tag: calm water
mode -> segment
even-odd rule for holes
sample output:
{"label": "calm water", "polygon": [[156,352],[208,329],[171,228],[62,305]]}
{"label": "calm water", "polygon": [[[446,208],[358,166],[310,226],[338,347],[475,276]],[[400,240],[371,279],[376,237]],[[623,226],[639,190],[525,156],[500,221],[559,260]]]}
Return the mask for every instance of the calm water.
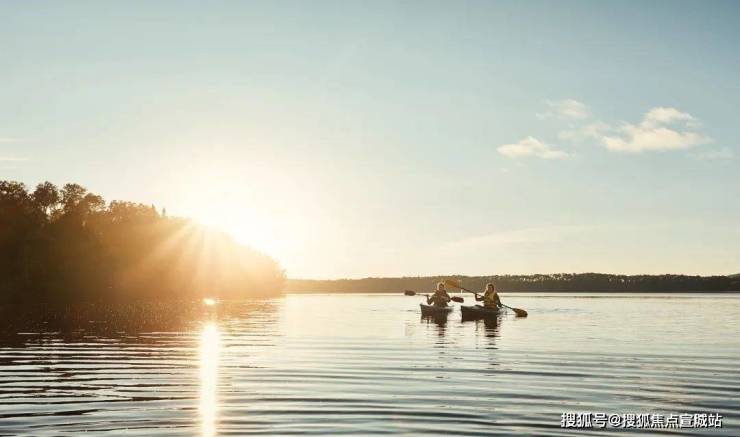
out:
{"label": "calm water", "polygon": [[[671,430],[663,433],[740,435],[740,296],[566,296],[504,295],[505,302],[529,310],[529,318],[517,320],[512,313],[492,322],[461,322],[458,309],[445,320],[421,320],[417,298],[392,295],[290,295],[285,298],[258,302],[219,303],[207,310],[196,311],[167,330],[158,325],[89,321],[87,315],[72,325],[41,324],[20,316],[21,321],[6,321],[0,340],[0,435],[78,435],[82,432],[142,435],[339,433],[466,434],[566,434],[560,427],[561,411],[582,411],[617,413],[721,413],[724,427],[720,430]],[[604,434],[594,430],[578,434]],[[646,436],[651,431],[631,431]]]}

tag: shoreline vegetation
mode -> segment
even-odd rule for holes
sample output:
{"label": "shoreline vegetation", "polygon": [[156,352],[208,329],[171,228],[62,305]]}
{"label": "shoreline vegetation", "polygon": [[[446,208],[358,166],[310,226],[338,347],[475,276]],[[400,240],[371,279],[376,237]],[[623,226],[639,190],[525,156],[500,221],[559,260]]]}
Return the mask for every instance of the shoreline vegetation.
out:
{"label": "shoreline vegetation", "polygon": [[326,280],[306,279],[287,279],[286,290],[291,293],[387,293],[402,292],[407,289],[423,292],[433,290],[436,283],[449,279],[454,279],[460,282],[463,286],[472,290],[483,290],[486,283],[493,282],[498,290],[505,293],[527,292],[578,293],[596,292],[601,293],[661,293],[740,292],[740,275],[716,276],[695,276],[670,274],[662,275],[624,275],[593,273],[562,273],[556,274],[469,276],[453,275],[443,276],[371,278]]}
{"label": "shoreline vegetation", "polygon": [[493,282],[501,292],[626,292],[637,293],[671,292],[740,292],[740,274],[724,276],[653,275],[620,275],[595,273],[473,276],[461,275],[320,280],[312,279],[286,279],[285,273],[273,258],[238,243],[226,234],[205,227],[185,218],[171,217],[151,205],[122,201],[105,202],[102,197],[77,184],[66,184],[60,189],[46,181],[30,192],[22,182],[0,181],[0,304],[98,302],[149,300],[180,300],[207,297],[223,298],[264,297],[280,295],[285,290],[295,293],[392,293],[410,289],[420,291],[431,291],[437,282],[452,278],[462,282],[467,289],[482,290],[487,282]]}
{"label": "shoreline vegetation", "polygon": [[21,303],[69,303],[99,301],[176,300],[207,297],[230,298],[274,296],[283,293],[285,273],[274,259],[237,242],[227,234],[210,229],[185,218],[169,217],[164,209],[160,212],[152,205],[121,201],[106,203],[102,197],[77,184],[66,184],[60,189],[48,182],[40,184],[31,192],[20,182],[0,181],[0,304]]}

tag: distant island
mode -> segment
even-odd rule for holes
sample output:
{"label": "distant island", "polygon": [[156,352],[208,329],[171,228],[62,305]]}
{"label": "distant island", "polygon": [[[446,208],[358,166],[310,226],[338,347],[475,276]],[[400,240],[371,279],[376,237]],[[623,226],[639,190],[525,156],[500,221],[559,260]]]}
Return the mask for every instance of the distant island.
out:
{"label": "distant island", "polygon": [[591,273],[564,273],[557,274],[471,276],[455,275],[437,276],[324,280],[302,279],[289,279],[286,286],[287,292],[306,293],[372,293],[399,292],[407,289],[423,292],[432,291],[437,282],[453,278],[460,281],[464,287],[475,291],[482,290],[487,282],[493,282],[501,292],[649,292],[740,292],[740,275],[718,276],[658,275],[622,275]]}
{"label": "distant island", "polygon": [[157,211],[154,206],[124,201],[113,201],[107,204],[101,196],[89,192],[78,184],[66,184],[60,189],[46,181],[29,192],[23,183],[0,180],[0,303],[74,302],[83,301],[129,301],[147,299],[189,299],[203,297],[217,297],[228,298],[278,295],[283,291],[285,275],[276,261],[268,256],[236,242],[228,235],[204,227],[184,218],[168,217],[165,210]]}

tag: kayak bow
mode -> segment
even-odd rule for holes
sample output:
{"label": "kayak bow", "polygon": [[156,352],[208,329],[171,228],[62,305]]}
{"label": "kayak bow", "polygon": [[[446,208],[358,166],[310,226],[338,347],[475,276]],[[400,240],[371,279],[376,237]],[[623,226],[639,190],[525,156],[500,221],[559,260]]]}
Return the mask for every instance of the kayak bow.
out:
{"label": "kayak bow", "polygon": [[441,307],[439,306],[420,304],[421,312],[423,316],[432,316],[447,315],[453,310],[453,306],[447,306]]}
{"label": "kayak bow", "polygon": [[464,318],[470,319],[490,317],[495,317],[503,313],[504,309],[490,309],[479,305],[473,306],[460,306],[463,319]]}

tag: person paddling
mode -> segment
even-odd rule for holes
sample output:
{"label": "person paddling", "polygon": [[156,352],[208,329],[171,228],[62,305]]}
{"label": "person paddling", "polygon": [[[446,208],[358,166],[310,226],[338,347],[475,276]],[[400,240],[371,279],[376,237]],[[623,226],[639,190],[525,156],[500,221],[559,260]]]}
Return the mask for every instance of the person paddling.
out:
{"label": "person paddling", "polygon": [[451,300],[451,299],[445,288],[444,282],[438,282],[436,291],[432,295],[427,297],[427,304],[436,306],[441,307],[446,307]]}
{"label": "person paddling", "polygon": [[476,293],[475,296],[476,301],[483,301],[483,306],[488,309],[499,309],[502,305],[498,294],[495,290],[493,283],[488,283],[482,297]]}

